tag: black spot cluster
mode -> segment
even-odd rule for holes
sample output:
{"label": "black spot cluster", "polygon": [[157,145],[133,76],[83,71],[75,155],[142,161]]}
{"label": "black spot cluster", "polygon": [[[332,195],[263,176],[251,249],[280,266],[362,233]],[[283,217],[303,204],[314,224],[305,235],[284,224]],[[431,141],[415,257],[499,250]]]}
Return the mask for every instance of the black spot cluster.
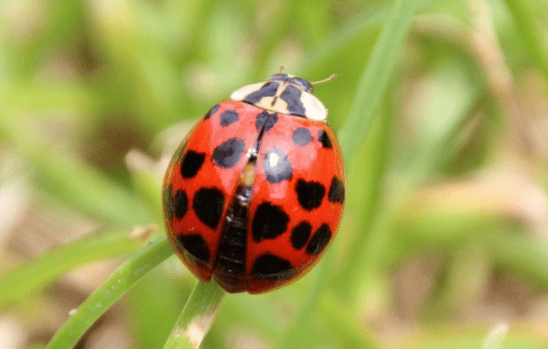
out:
{"label": "black spot cluster", "polygon": [[291,234],[291,242],[294,249],[300,250],[307,245],[305,252],[312,255],[318,255],[323,251],[331,239],[332,235],[330,228],[326,223],[322,224],[314,233],[310,239],[310,236],[312,231],[312,227],[309,222],[303,221],[293,228]]}

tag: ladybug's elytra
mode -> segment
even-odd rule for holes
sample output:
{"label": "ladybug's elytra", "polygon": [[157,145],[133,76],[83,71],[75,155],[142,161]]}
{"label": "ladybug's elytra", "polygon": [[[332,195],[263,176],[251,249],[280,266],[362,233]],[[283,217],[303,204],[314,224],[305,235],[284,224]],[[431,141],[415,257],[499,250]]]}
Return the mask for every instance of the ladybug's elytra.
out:
{"label": "ladybug's elytra", "polygon": [[300,278],[315,265],[335,236],[343,210],[345,195],[345,172],[340,148],[334,133],[326,123],[327,111],[322,102],[313,95],[311,83],[303,79],[281,73],[274,75],[266,82],[245,86],[232,93],[231,100],[223,101],[213,107],[195,127],[179,147],[171,161],[164,180],[163,197],[164,214],[167,233],[177,254],[194,275],[206,283],[213,278],[227,292],[262,293],[279,287]]}

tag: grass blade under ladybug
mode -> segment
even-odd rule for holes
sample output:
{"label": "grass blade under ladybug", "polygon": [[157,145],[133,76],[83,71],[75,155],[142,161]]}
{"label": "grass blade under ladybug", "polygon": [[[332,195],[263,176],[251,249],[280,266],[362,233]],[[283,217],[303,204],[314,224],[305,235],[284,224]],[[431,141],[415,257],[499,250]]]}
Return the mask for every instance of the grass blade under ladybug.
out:
{"label": "grass blade under ladybug", "polygon": [[26,297],[33,292],[49,284],[63,274],[81,265],[95,261],[102,260],[134,251],[143,243],[139,236],[134,236],[125,229],[115,231],[111,230],[85,237],[77,241],[66,244],[45,253],[35,259],[16,268],[0,278],[0,308]]}
{"label": "grass blade under ladybug", "polygon": [[170,335],[165,344],[164,349],[168,349],[187,348],[192,349],[199,348],[201,342],[209,330],[210,327],[214,321],[221,302],[225,293],[223,289],[214,282],[205,283],[198,281],[187,301]]}
{"label": "grass blade under ladybug", "polygon": [[129,258],[110,276],[106,282],[91,295],[88,298],[69,318],[61,328],[54,336],[47,345],[46,349],[63,349],[72,348],[84,334],[102,314],[106,312],[112,304],[124,294],[139,280],[147,273],[170,256],[173,252],[169,243],[165,237],[160,237],[141,249]]}
{"label": "grass blade under ladybug", "polygon": [[[411,23],[417,5],[413,2],[402,0],[395,0],[364,71],[352,106],[339,135],[340,143],[345,157],[349,163],[359,147],[369,128],[370,122],[380,103],[381,98],[388,84],[390,76],[394,69],[397,56]],[[276,348],[303,348],[306,337],[301,335],[310,332],[303,329],[315,308],[322,293],[327,286],[327,279],[330,274],[328,270],[332,264],[333,253],[326,253],[322,262],[318,265],[314,280],[311,286],[311,294],[307,295],[305,300],[293,322],[300,325],[290,325],[282,338],[277,344]]]}

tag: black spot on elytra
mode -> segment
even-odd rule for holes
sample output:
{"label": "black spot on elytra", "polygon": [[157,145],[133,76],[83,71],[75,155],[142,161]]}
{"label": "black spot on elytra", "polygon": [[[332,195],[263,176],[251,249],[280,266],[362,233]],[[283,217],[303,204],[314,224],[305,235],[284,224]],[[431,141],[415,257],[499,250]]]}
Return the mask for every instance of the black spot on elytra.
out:
{"label": "black spot on elytra", "polygon": [[216,105],[212,107],[204,117],[205,120],[209,119],[212,115],[216,113],[220,106],[218,105]]}
{"label": "black spot on elytra", "polygon": [[309,222],[304,221],[292,229],[291,242],[294,249],[299,250],[303,248],[306,244],[311,233],[312,228]]}
{"label": "black spot on elytra", "polygon": [[292,175],[292,168],[291,163],[285,153],[279,149],[274,147],[266,153],[264,160],[264,169],[267,181],[271,183],[277,183],[286,180],[290,179]]}
{"label": "black spot on elytra", "polygon": [[180,168],[181,174],[183,178],[191,178],[195,177],[198,172],[203,164],[205,159],[205,153],[200,153],[190,150],[184,155]]}
{"label": "black spot on elytra", "polygon": [[302,208],[309,211],[319,207],[321,205],[323,198],[325,194],[325,187],[321,183],[313,181],[308,182],[300,178],[297,183],[295,188],[298,198],[298,200]]}
{"label": "black spot on elytra", "polygon": [[329,201],[334,202],[344,203],[345,197],[345,192],[344,183],[336,177],[333,177],[329,191],[328,196]]}
{"label": "black spot on elytra", "polygon": [[194,196],[192,207],[200,221],[209,227],[215,230],[218,225],[222,215],[225,201],[223,193],[218,188],[200,188]]}
{"label": "black spot on elytra", "polygon": [[292,139],[294,143],[295,144],[299,146],[305,146],[310,142],[312,141],[312,136],[310,132],[307,128],[303,127],[299,127],[294,131],[292,135]]}
{"label": "black spot on elytra", "polygon": [[245,143],[243,139],[235,138],[231,138],[216,147],[213,153],[213,159],[216,165],[222,167],[226,168],[230,168],[237,164],[241,157],[244,151]]}
{"label": "black spot on elytra", "polygon": [[177,241],[179,242],[183,249],[200,261],[206,263],[210,262],[210,251],[205,241],[201,235],[197,234],[192,234],[190,235],[181,235],[177,236]]}
{"label": "black spot on elytra", "polygon": [[164,189],[163,196],[163,205],[167,220],[172,220],[173,218],[174,213],[173,196],[173,188],[171,184],[170,184]]}
{"label": "black spot on elytra", "polygon": [[331,231],[328,225],[324,222],[316,231],[310,240],[310,241],[306,248],[306,254],[316,255],[320,254],[325,248],[328,244],[331,239],[332,235]]}
{"label": "black spot on elytra", "polygon": [[260,89],[256,91],[251,93],[245,97],[243,101],[250,104],[254,104],[258,102],[264,97],[271,97],[275,95],[277,91],[280,84],[279,82],[266,82]]}
{"label": "black spot on elytra", "polygon": [[186,194],[183,190],[177,190],[177,191],[174,198],[174,213],[176,217],[180,219],[185,215],[188,210],[188,198]]}
{"label": "black spot on elytra", "polygon": [[321,130],[319,132],[319,140],[324,148],[332,148],[332,143],[329,137],[325,131]]}
{"label": "black spot on elytra", "polygon": [[252,275],[260,277],[271,276],[275,276],[280,277],[280,275],[275,275],[281,273],[288,272],[288,275],[282,275],[281,278],[288,278],[295,274],[290,261],[284,259],[275,255],[266,253],[261,255],[257,258],[253,264],[252,269]]}
{"label": "black spot on elytra", "polygon": [[255,127],[256,126],[257,131],[261,131],[263,129],[264,133],[268,132],[278,121],[279,117],[278,118],[278,114],[270,114],[266,111],[261,113],[257,116]]}
{"label": "black spot on elytra", "polygon": [[236,111],[232,110],[226,110],[221,114],[221,118],[220,125],[224,127],[228,126],[237,121],[238,121],[239,117],[238,113]]}
{"label": "black spot on elytra", "polygon": [[305,110],[301,100],[302,91],[298,88],[292,85],[288,85],[281,94],[280,97],[282,100],[286,102],[289,113],[294,115],[301,116],[305,117]]}
{"label": "black spot on elytra", "polygon": [[280,208],[268,202],[264,202],[259,205],[255,213],[252,223],[252,236],[255,242],[259,242],[265,239],[273,239],[281,235],[287,230],[287,226],[289,222],[289,216]]}

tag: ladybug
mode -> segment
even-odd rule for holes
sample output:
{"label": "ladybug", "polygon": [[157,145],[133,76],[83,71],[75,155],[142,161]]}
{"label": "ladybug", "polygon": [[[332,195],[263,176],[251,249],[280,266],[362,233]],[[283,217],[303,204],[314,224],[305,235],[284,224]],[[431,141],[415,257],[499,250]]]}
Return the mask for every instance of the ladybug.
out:
{"label": "ladybug", "polygon": [[344,166],[340,148],[335,135],[326,122],[327,110],[319,99],[312,94],[312,84],[306,80],[278,72],[267,81],[242,87],[231,94],[231,100],[222,101],[210,110],[183,141],[172,158],[165,176],[163,190],[164,219],[168,236],[176,253],[193,274],[205,283],[213,279],[226,291],[232,293],[246,291],[253,294],[272,290],[294,281],[305,274],[315,265],[335,236],[343,210],[346,182]]}

